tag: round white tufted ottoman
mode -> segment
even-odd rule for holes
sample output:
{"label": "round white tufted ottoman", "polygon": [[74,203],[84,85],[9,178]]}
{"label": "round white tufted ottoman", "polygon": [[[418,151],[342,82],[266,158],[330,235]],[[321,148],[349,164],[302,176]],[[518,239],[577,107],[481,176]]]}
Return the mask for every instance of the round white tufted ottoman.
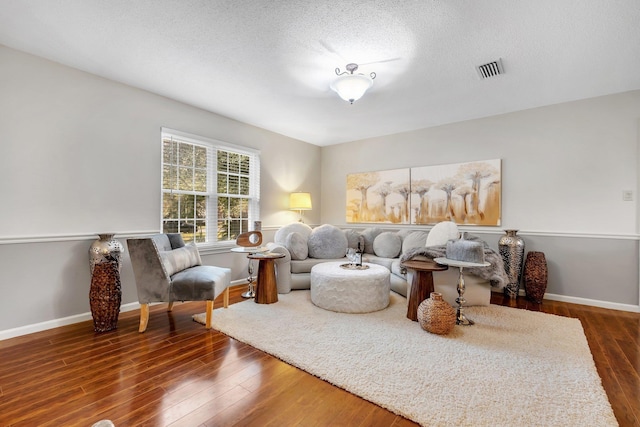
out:
{"label": "round white tufted ottoman", "polygon": [[356,270],[344,269],[339,266],[345,262],[327,262],[313,266],[310,276],[311,301],[317,306],[330,311],[349,313],[366,313],[381,310],[389,306],[390,280],[390,273],[387,268],[373,264],[366,264],[370,268],[363,270]]}

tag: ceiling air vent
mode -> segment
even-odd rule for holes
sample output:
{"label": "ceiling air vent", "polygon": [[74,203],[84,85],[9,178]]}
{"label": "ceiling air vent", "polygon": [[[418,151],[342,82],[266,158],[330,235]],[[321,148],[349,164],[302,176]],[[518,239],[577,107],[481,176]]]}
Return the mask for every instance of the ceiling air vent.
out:
{"label": "ceiling air vent", "polygon": [[482,79],[493,77],[504,73],[504,69],[502,63],[501,58],[497,60],[476,67],[477,72]]}

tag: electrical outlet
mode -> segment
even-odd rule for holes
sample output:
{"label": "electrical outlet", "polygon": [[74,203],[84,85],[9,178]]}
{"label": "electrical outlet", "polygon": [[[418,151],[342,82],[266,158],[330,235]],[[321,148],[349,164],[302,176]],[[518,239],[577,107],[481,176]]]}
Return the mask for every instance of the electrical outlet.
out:
{"label": "electrical outlet", "polygon": [[622,197],[623,201],[633,201],[633,192],[630,190],[624,190],[622,194]]}

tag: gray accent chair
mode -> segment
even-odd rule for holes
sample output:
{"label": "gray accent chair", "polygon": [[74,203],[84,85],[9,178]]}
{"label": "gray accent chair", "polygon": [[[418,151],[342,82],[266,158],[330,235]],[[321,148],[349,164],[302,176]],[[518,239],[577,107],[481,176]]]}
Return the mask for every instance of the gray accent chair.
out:
{"label": "gray accent chair", "polygon": [[202,265],[199,253],[195,244],[186,245],[178,232],[167,234],[157,234],[147,238],[139,238],[127,239],[127,244],[134,273],[139,303],[141,304],[139,332],[144,332],[147,327],[149,315],[149,304],[153,302],[169,302],[168,311],[171,311],[174,301],[206,301],[206,328],[210,330],[214,299],[224,292],[223,301],[224,308],[228,308],[231,272],[229,268]]}

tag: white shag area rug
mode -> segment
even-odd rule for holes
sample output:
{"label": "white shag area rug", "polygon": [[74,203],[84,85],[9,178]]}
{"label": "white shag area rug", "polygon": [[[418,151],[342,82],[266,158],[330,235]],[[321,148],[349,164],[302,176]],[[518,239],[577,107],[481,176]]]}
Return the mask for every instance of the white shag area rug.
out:
{"label": "white shag area rug", "polygon": [[[392,292],[389,307],[381,311],[364,314],[350,314],[327,311],[313,305],[308,291],[294,291],[279,296],[279,303],[263,305],[248,301],[213,311],[213,327],[222,332],[393,412],[423,425],[436,426],[612,426],[618,425],[598,375],[580,320],[500,306],[466,308],[466,314],[477,323],[472,326],[458,326],[447,336],[434,335],[422,330],[419,324],[406,318],[406,299]],[[204,314],[194,315],[194,320],[204,323]]]}

